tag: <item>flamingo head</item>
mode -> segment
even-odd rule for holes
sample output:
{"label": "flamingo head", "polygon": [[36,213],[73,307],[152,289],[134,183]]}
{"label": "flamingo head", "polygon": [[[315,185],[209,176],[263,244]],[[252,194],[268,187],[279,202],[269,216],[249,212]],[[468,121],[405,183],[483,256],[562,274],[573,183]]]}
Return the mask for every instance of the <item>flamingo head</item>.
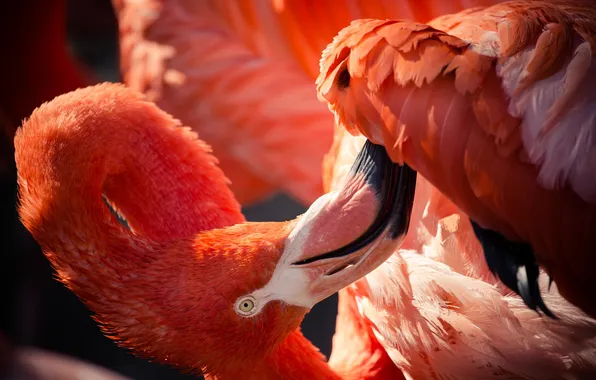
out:
{"label": "flamingo head", "polygon": [[[289,335],[297,329],[306,313],[317,303],[364,276],[384,262],[397,248],[406,234],[411,209],[407,205],[414,192],[415,177],[407,169],[384,159],[386,155],[384,148],[367,142],[340,190],[322,196],[300,217],[290,222],[244,223],[221,229],[205,231],[176,249],[181,252],[192,251],[194,259],[187,265],[181,265],[188,253],[174,257],[174,262],[167,263],[163,270],[175,265],[178,269],[176,288],[189,290],[183,293],[178,291],[158,299],[171,301],[168,324],[180,329],[175,342],[179,347],[181,340],[189,342],[182,345],[194,359],[200,358],[202,365],[214,373],[233,370],[235,374],[247,363],[263,363]],[[396,187],[403,190],[400,194],[390,191]],[[190,357],[177,362],[192,362]],[[189,286],[179,281],[192,282]]]}

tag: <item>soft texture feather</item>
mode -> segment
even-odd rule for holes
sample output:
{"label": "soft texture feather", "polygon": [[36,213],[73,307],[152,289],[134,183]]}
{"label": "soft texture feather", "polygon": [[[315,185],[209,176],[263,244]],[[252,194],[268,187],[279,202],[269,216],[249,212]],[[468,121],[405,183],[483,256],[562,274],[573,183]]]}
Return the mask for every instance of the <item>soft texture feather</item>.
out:
{"label": "soft texture feather", "polygon": [[[545,303],[562,318],[556,321],[543,318],[527,308],[518,296],[512,295],[497,283],[486,267],[480,246],[473,238],[470,224],[458,208],[423,178],[419,178],[410,232],[401,249],[379,268],[340,293],[340,315],[330,364],[349,373],[346,357],[351,357],[356,370],[366,369],[368,374],[391,370],[395,366],[403,371],[407,379],[582,379],[596,375],[596,322],[563,299],[554,285],[545,295]],[[346,169],[365,139],[361,136],[352,136],[338,127],[336,131],[336,144],[327,160],[329,170],[326,185],[330,189],[337,188],[346,174]],[[546,291],[548,279],[542,276],[542,289]],[[362,351],[368,352],[367,361],[363,361]],[[354,347],[348,344],[349,339],[356,339]],[[384,348],[378,353],[377,344]]]}
{"label": "soft texture feather", "polygon": [[[374,324],[376,336],[400,369],[415,379],[498,379],[505,378],[562,379],[567,375],[584,376],[596,374],[594,358],[596,351],[596,322],[581,314],[577,309],[565,302],[555,292],[544,297],[557,315],[565,315],[563,321],[546,320],[530,310],[516,297],[502,295],[492,286],[482,281],[458,274],[451,268],[414,251],[401,250],[376,271],[353,287],[361,314]],[[442,248],[438,242],[431,242],[424,250],[436,250]]]}
{"label": "soft texture feather", "polygon": [[[591,295],[596,290],[591,271],[594,261],[590,252],[596,244],[596,206],[593,202],[594,178],[585,174],[595,170],[593,156],[595,151],[593,103],[595,94],[592,71],[592,54],[596,33],[596,7],[589,1],[515,1],[438,18],[427,25],[404,21],[358,20],[340,32],[324,52],[317,84],[320,97],[328,102],[339,123],[353,133],[359,132],[376,142],[386,146],[393,160],[407,162],[444,193],[469,216],[486,228],[498,231],[507,238],[530,243],[540,263],[554,279],[564,297],[595,316],[596,310]],[[349,88],[340,88],[338,79],[349,72]],[[387,59],[394,65],[387,69]]]}
{"label": "soft texture feather", "polygon": [[[295,222],[265,223],[245,223],[238,204],[208,148],[194,133],[137,93],[119,84],[102,84],[64,94],[37,108],[16,133],[15,144],[20,201],[19,213],[24,225],[38,242],[57,273],[57,277],[85,302],[110,337],[141,356],[196,372],[202,371],[220,380],[250,379],[338,379],[319,351],[299,332],[299,325],[307,309],[279,302],[271,302],[253,318],[241,318],[234,310],[234,303],[239,297],[262,287],[269,281],[282,253],[286,239]],[[130,228],[123,226],[105,204],[105,198],[120,207]]]}
{"label": "soft texture feather", "polygon": [[321,52],[330,39],[353,19],[364,17],[385,18],[407,17],[422,21],[472,5],[494,4],[497,0],[452,1],[430,0],[423,1],[361,0],[328,1],[310,0],[243,1],[225,0],[175,0],[169,1],[147,0],[113,0],[119,18],[121,38],[121,67],[125,82],[133,88],[144,92],[161,107],[195,129],[212,146],[222,168],[232,182],[232,189],[243,204],[258,200],[272,191],[282,189],[307,205],[322,194],[320,162],[332,141],[332,118],[321,104],[316,101],[312,83],[318,73],[317,65]]}

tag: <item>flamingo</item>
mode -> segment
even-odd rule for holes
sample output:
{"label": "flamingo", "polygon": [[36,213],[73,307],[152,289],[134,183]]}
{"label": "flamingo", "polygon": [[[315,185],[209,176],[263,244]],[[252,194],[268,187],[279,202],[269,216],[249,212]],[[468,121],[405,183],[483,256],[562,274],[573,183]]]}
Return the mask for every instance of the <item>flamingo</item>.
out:
{"label": "flamingo", "polygon": [[[20,199],[19,215],[55,268],[59,278],[93,310],[108,335],[141,356],[204,373],[211,379],[339,379],[516,378],[557,379],[569,374],[583,379],[596,373],[596,322],[552,292],[546,298],[561,320],[544,319],[527,309],[518,296],[504,296],[495,286],[457,270],[461,247],[446,242],[466,228],[451,219],[449,202],[423,178],[418,178],[416,199],[407,201],[414,193],[414,173],[390,161],[384,148],[341,130],[328,161],[333,169],[326,182],[330,192],[320,198],[297,220],[279,223],[245,223],[225,178],[205,146],[191,131],[133,91],[117,84],[102,84],[65,94],[38,108],[16,133],[15,143]],[[328,363],[297,327],[308,308],[348,284],[340,295],[339,329],[334,339],[334,350]],[[404,239],[410,214],[418,234]],[[127,220],[130,230],[119,223],[105,202]]]}
{"label": "flamingo", "polygon": [[[191,131],[136,92],[118,84],[101,84],[64,94],[37,108],[16,133],[15,146],[20,200],[19,214],[26,228],[33,234],[62,281],[94,311],[106,334],[140,355],[219,379],[337,379],[339,375],[323,360],[323,356],[299,331],[300,320],[313,305],[378,267],[404,239],[411,210],[406,200],[415,192],[415,172],[390,162],[383,147],[365,143],[341,189],[321,196],[297,221],[268,223],[246,223],[239,206],[207,146]],[[119,223],[106,204],[126,219],[129,228]],[[400,198],[386,190],[400,187]]]}
{"label": "flamingo", "polygon": [[[317,76],[320,53],[335,34],[352,20],[359,18],[409,18],[426,21],[443,14],[463,10],[462,1],[423,0],[414,2],[387,0],[362,1],[354,0],[292,0],[200,1],[112,0],[119,20],[120,36],[121,70],[124,82],[131,87],[146,94],[148,98],[198,132],[204,140],[212,146],[222,168],[231,181],[232,190],[242,204],[256,202],[275,190],[283,190],[305,205],[309,205],[323,193],[321,162],[333,139],[333,119],[324,106],[317,101],[312,85]],[[464,5],[471,6],[494,4],[498,0],[466,0]]]}
{"label": "flamingo", "polygon": [[[535,379],[592,378],[596,373],[596,321],[562,298],[554,284],[544,299],[560,318],[556,320],[543,318],[526,307],[522,299],[506,289],[492,275],[482,257],[482,249],[465,214],[425,178],[418,176],[412,210],[410,231],[394,254],[374,271],[339,292],[337,325],[329,363],[346,379],[390,379],[400,370],[407,379]],[[367,140],[362,136],[351,136],[342,126],[337,127],[333,146],[326,158],[325,188],[332,192],[341,187],[359,150]],[[543,275],[540,286],[545,289],[549,283]]]}
{"label": "flamingo", "polygon": [[565,298],[592,316],[596,316],[596,307],[592,295],[596,290],[590,269],[593,262],[589,253],[596,244],[595,182],[589,174],[594,171],[594,89],[592,56],[596,42],[596,9],[593,2],[571,1],[512,1],[489,7],[481,7],[437,18],[425,24],[407,21],[369,19],[356,21],[341,31],[323,53],[317,87],[320,99],[327,103],[340,126],[386,147],[392,160],[412,167],[444,194],[468,216],[477,239],[481,242],[488,267],[511,289],[520,294],[529,307],[553,315],[540,297],[538,263],[547,272]]}

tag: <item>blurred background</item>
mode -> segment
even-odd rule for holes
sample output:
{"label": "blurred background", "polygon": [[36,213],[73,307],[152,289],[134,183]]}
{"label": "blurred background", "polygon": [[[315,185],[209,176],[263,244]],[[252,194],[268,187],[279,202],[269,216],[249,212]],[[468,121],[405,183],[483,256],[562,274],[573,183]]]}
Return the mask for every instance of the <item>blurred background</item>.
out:
{"label": "blurred background", "polygon": [[[67,355],[94,363],[134,379],[197,379],[197,376],[180,374],[175,370],[136,358],[103,336],[84,305],[74,295],[54,279],[52,270],[36,243],[19,222],[15,207],[16,197],[16,177],[10,139],[3,138],[0,144],[0,188],[1,248],[0,276],[6,285],[0,287],[0,369],[9,357],[9,347],[35,347]],[[118,28],[110,0],[69,0],[67,21],[70,44],[73,53],[93,71],[96,76],[105,81],[119,81]],[[316,306],[307,316],[302,325],[303,333],[328,357],[331,350],[331,341],[334,330],[337,307],[337,300],[335,296]],[[265,202],[243,209],[247,219],[254,221],[278,221],[291,219],[305,211],[303,207],[284,194],[277,194]],[[0,42],[11,39],[19,43],[18,31],[10,31],[0,25],[1,37]],[[0,19],[6,24],[7,9],[4,5],[0,7]],[[4,373],[0,371],[0,379],[24,378]],[[43,9],[21,9],[26,12],[43,12]],[[3,116],[0,111],[0,125]],[[7,55],[2,60],[11,59]]]}

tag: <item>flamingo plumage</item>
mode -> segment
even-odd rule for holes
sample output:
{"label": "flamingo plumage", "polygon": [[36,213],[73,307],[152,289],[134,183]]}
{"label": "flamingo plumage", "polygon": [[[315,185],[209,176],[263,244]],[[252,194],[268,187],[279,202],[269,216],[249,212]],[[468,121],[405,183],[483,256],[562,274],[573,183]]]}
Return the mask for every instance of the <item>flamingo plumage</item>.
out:
{"label": "flamingo plumage", "polygon": [[[484,368],[481,364],[478,368],[471,366],[464,366],[453,374],[454,369],[442,367],[434,364],[430,365],[429,362],[431,359],[440,363],[451,363],[453,367],[458,366],[458,361],[453,356],[449,356],[449,350],[441,350],[441,355],[448,355],[446,356],[423,356],[429,350],[419,350],[418,346],[414,347],[410,346],[405,349],[403,345],[398,347],[387,345],[387,340],[380,339],[384,335],[379,335],[378,331],[374,331],[380,325],[376,308],[374,294],[368,293],[369,289],[362,290],[362,286],[368,284],[369,279],[380,278],[373,276],[378,273],[376,272],[368,276],[366,282],[361,282],[341,293],[340,298],[340,320],[347,320],[343,326],[350,326],[350,329],[343,329],[335,338],[338,343],[334,346],[343,346],[347,348],[363,348],[363,350],[339,350],[334,347],[334,354],[331,359],[331,367],[335,369],[336,373],[330,372],[328,367],[316,365],[311,368],[308,364],[304,368],[305,372],[299,374],[283,373],[289,378],[303,376],[311,376],[310,370],[313,370],[312,377],[317,378],[336,378],[340,376],[344,378],[356,378],[360,379],[369,378],[401,378],[401,372],[400,368],[404,368],[407,372],[407,376],[417,378],[427,378],[438,373],[444,376],[452,375],[458,378],[465,378],[471,374],[472,378],[478,378],[473,375],[486,374],[491,365],[498,365],[498,360],[487,361],[486,356],[472,357],[484,359],[483,363],[487,363]],[[548,374],[558,374],[562,366],[561,363],[565,363],[572,366],[570,372],[581,373],[579,374],[591,373],[589,358],[583,359],[582,355],[589,353],[592,346],[589,339],[592,327],[592,323],[590,319],[586,318],[580,313],[565,303],[561,302],[561,308],[555,311],[565,310],[564,314],[569,317],[570,321],[564,320],[564,326],[558,330],[563,330],[558,334],[556,325],[552,324],[540,324],[543,322],[536,318],[533,320],[529,316],[534,316],[529,313],[517,313],[514,318],[505,319],[508,321],[515,321],[515,317],[523,321],[521,331],[527,333],[531,332],[533,328],[546,331],[540,331],[542,337],[546,337],[549,343],[539,347],[535,345],[528,351],[522,351],[520,357],[526,359],[538,356],[538,359],[531,361],[532,365],[524,367],[520,361],[514,362],[514,364],[507,363],[510,367],[502,368],[494,370],[495,373],[506,374],[505,370],[516,371],[512,373],[524,375],[529,372],[536,375],[536,369],[543,365],[547,368],[552,369]],[[189,232],[193,233],[200,229],[214,227],[208,223],[202,224],[198,219],[192,218],[186,227],[177,225],[180,221],[170,226],[166,226],[166,220],[169,220],[170,214],[159,215],[155,214],[147,215],[142,213],[148,211],[134,205],[135,200],[120,193],[120,202],[115,202],[118,195],[118,190],[108,185],[107,191],[113,193],[108,198],[118,205],[122,203],[127,204],[132,208],[122,210],[128,218],[136,219],[133,225],[136,232],[143,233],[151,232],[160,240],[166,240],[182,231],[181,236]],[[481,282],[478,284],[474,281],[461,281],[460,277],[453,274],[460,274],[458,270],[450,270],[443,267],[432,261],[425,261],[415,256],[413,251],[415,246],[413,242],[406,240],[405,245],[410,244],[410,251],[402,252],[394,258],[379,268],[380,272],[387,269],[386,264],[391,268],[399,267],[399,261],[403,258],[406,263],[408,268],[413,268],[417,271],[409,275],[409,278],[405,278],[400,284],[395,284],[388,290],[392,292],[404,288],[408,288],[408,281],[412,281],[416,274],[427,273],[421,278],[428,280],[432,277],[428,273],[438,273],[446,278],[445,281],[449,283],[450,277],[456,284],[459,282],[471,287],[478,286],[489,295],[495,296],[491,300],[502,296],[502,294],[486,284]],[[312,355],[312,347],[307,344],[299,334],[295,336],[292,332],[286,339],[287,343],[295,345],[295,351],[287,351],[283,353],[286,355],[295,355],[304,351],[305,355],[300,355],[302,361],[292,364],[297,365],[312,363],[319,364],[320,356]],[[434,288],[434,293],[428,291],[431,287],[422,280],[420,286],[411,288],[418,290],[415,297],[413,293],[409,294],[399,293],[397,294],[406,298],[424,298],[419,295],[429,295],[428,300],[431,304],[435,301],[444,301],[447,299],[446,303],[457,301],[457,299],[451,299]],[[426,253],[431,252],[444,254],[436,261],[450,262],[453,269],[458,267],[448,260],[458,260],[460,251],[453,249],[448,250],[440,247],[435,243],[431,249],[426,249]],[[88,263],[73,266],[72,268],[69,264],[67,276],[62,279],[79,293],[84,292],[74,280],[69,277],[75,274],[86,273],[85,268]],[[444,218],[434,225],[444,236],[455,231],[461,231],[463,228],[457,223],[447,218]],[[275,371],[291,369],[284,367],[283,359],[276,357],[277,362],[273,365],[269,367],[270,362],[266,363],[268,369],[274,368],[273,372],[260,373],[258,378],[276,378],[280,373]],[[336,189],[340,187],[341,179],[345,174],[338,174],[348,166],[340,166],[331,162],[336,174],[331,175],[332,180],[328,181],[328,189]],[[488,345],[496,348],[494,352],[498,352],[505,351],[510,357],[516,346],[510,342],[511,337],[504,334],[503,339],[509,341],[507,345],[503,346],[496,344]],[[115,317],[113,308],[109,308],[104,318],[108,326],[118,325],[122,326],[122,315],[116,322],[109,320]],[[148,357],[156,354],[157,347],[153,344],[146,345],[142,344],[135,349],[145,352]],[[438,200],[436,213],[444,213],[446,208],[455,207],[448,200],[439,198]],[[515,310],[516,301],[520,305],[519,299],[513,297],[508,298],[503,298],[502,302],[508,307]],[[185,360],[180,360],[180,357],[169,357],[165,358],[161,356],[164,352],[160,352],[156,355],[162,360],[179,364],[180,362],[184,366]],[[350,141],[339,144],[347,156],[347,162],[352,162],[354,158],[354,151],[350,152],[343,149],[350,146]],[[562,345],[564,352],[571,352],[572,358],[568,360],[555,349],[548,345],[555,346]],[[132,176],[135,177],[129,180],[134,182],[126,184],[132,189],[136,189],[142,179],[140,176]],[[432,343],[438,343],[440,347],[440,340],[449,336],[448,334],[444,334],[438,339],[434,339],[418,340],[421,344],[425,342],[430,342],[433,348]],[[574,334],[579,334],[581,338],[575,347],[571,345],[569,337]],[[453,305],[448,305],[439,309],[438,314],[453,312]],[[119,292],[116,290],[106,302],[114,304]],[[425,272],[419,268],[428,269],[423,265],[417,266],[413,264],[419,260],[433,270]],[[478,322],[473,319],[474,315],[470,312],[467,318],[462,318],[461,322],[470,321]],[[497,314],[488,312],[484,314],[480,314],[477,316],[487,319]],[[394,316],[406,319],[410,314],[402,314],[394,311]],[[361,354],[357,361],[349,361],[345,358],[354,359],[351,354]],[[481,347],[487,340],[478,339],[474,343]],[[144,197],[152,198],[149,190],[142,192]],[[139,327],[139,328],[150,327],[152,321],[142,320],[148,324]],[[586,365],[586,369],[583,371],[575,369],[582,364]],[[135,318],[147,317],[146,315],[136,315],[128,317]],[[457,252],[457,255],[448,255],[444,251]],[[162,193],[158,192],[160,199],[167,199]],[[60,101],[57,101],[51,105],[58,108]],[[473,305],[478,305],[479,299],[473,299]],[[394,339],[395,330],[390,331],[392,335],[387,336]],[[552,357],[550,359],[540,357],[542,352],[546,356]],[[460,315],[465,312],[469,312],[469,309],[461,309]],[[124,180],[122,175],[120,178],[115,178],[115,182]],[[168,352],[172,348],[166,344],[165,350]],[[478,325],[487,329],[487,323]],[[358,363],[357,371],[351,366]],[[149,204],[155,206],[154,202],[143,203],[145,205]],[[180,212],[180,205],[173,210]],[[437,195],[431,186],[431,194]],[[469,330],[463,329],[469,338]],[[51,234],[52,227],[49,227],[47,233]],[[223,375],[223,377],[232,375],[228,372]],[[146,220],[152,217],[158,217],[154,220]],[[427,323],[432,324],[432,320],[430,317]],[[141,334],[137,330],[131,334]],[[407,354],[402,358],[402,350]],[[340,136],[339,141],[343,141],[344,137]],[[70,107],[59,108],[62,111],[66,108],[70,109]],[[419,190],[425,190],[424,184]],[[59,253],[63,254],[65,250],[61,249]],[[422,203],[415,203],[414,208]],[[384,280],[391,280],[386,275]],[[368,302],[362,297],[369,297]],[[437,288],[445,290],[445,286]],[[585,329],[581,328],[581,324],[585,325]],[[255,368],[256,372],[263,368]],[[50,122],[57,119],[49,118]],[[424,310],[421,306],[418,312]],[[46,109],[53,109],[47,105]],[[102,110],[102,106],[95,109]],[[554,300],[557,300],[556,296],[552,296]],[[35,125],[35,123],[26,125],[28,126]],[[213,178],[218,178],[218,175],[214,175]],[[129,112],[131,108],[125,107]],[[584,359],[588,364],[582,363]],[[100,112],[100,117],[105,115]],[[466,266],[467,271],[471,266]],[[44,115],[44,113],[38,113],[38,115]],[[32,126],[29,130],[35,130]],[[527,321],[533,321],[533,325]],[[505,333],[512,330],[504,330]],[[61,114],[58,112],[51,115]],[[160,213],[165,210],[159,209]],[[512,331],[518,332],[521,330],[514,330]],[[100,308],[106,305],[99,305]],[[359,148],[358,143],[355,148]],[[335,181],[335,185],[330,183]],[[250,242],[252,246],[255,242]],[[72,248],[72,246],[67,246],[67,248]],[[365,310],[362,314],[360,310]],[[197,325],[198,330],[201,325]],[[109,294],[104,292],[102,295]],[[77,96],[69,95],[75,98]],[[427,225],[433,225],[432,222]],[[63,97],[62,100],[68,99]],[[360,140],[360,144],[364,141]],[[503,325],[507,325],[505,321]],[[130,340],[127,344],[131,344]],[[446,272],[451,275],[446,275]],[[90,249],[94,248],[92,245]],[[105,283],[112,283],[108,281]]]}
{"label": "flamingo plumage", "polygon": [[[297,220],[279,223],[245,223],[225,177],[206,147],[191,131],[133,91],[116,84],[103,84],[65,94],[39,107],[15,134],[16,161],[19,174],[20,216],[56,270],[59,278],[92,309],[107,334],[139,355],[207,374],[208,379],[316,379],[451,378],[465,379],[510,377],[560,379],[566,374],[586,377],[594,373],[594,338],[596,323],[553,293],[546,298],[553,310],[563,316],[558,321],[541,318],[525,307],[518,297],[505,296],[489,283],[458,273],[451,261],[460,258],[459,247],[443,243],[443,236],[456,232],[453,221],[436,218],[449,207],[433,207],[430,216],[421,205],[427,201],[430,184],[420,179],[411,219],[417,230],[437,222],[437,236],[417,234],[417,239],[403,240],[404,229],[393,239],[381,234],[370,251],[367,246],[337,253],[336,247],[349,247],[354,238],[364,234],[385,205],[377,194],[391,195],[385,177],[375,169],[390,158],[362,155],[371,144],[342,131],[329,193],[320,198]],[[340,297],[340,324],[329,364],[297,328],[309,307],[347,285]],[[129,228],[120,224],[105,202],[126,218]],[[388,223],[389,232],[396,225],[408,225],[401,216]],[[400,210],[408,204],[393,197]],[[404,249],[395,250],[403,241]]]}
{"label": "flamingo plumage", "polygon": [[[475,241],[472,227],[465,214],[427,180],[419,175],[411,219],[410,231],[399,249],[385,262],[364,278],[340,291],[337,327],[329,364],[348,379],[391,379],[394,371],[401,371],[406,379],[537,379],[592,378],[596,373],[596,321],[560,296],[554,284],[545,295],[545,301],[559,319],[544,318],[526,307],[521,298],[498,283],[483,260],[481,246]],[[352,136],[342,128],[337,128],[334,147],[327,158],[326,188],[332,192],[340,186],[361,146],[367,140],[362,136]],[[544,291],[548,286],[548,279],[542,276],[540,285]]]}
{"label": "flamingo plumage", "polygon": [[254,202],[277,190],[284,191],[307,206],[323,193],[321,178],[321,162],[332,142],[333,118],[317,100],[312,84],[317,75],[320,53],[335,34],[352,20],[360,18],[406,18],[424,21],[472,6],[495,4],[497,0],[444,1],[440,0],[408,1],[379,0],[371,1],[346,0],[342,1],[295,0],[253,1],[199,1],[113,0],[120,27],[121,70],[124,82],[131,87],[146,94],[151,100],[195,130],[212,146],[222,168],[231,181],[232,189],[242,204]]}
{"label": "flamingo plumage", "polygon": [[548,312],[548,306],[542,302],[538,288],[538,262],[554,281],[563,296],[592,316],[596,316],[596,307],[592,295],[596,288],[591,272],[593,262],[591,252],[596,243],[595,180],[589,175],[594,169],[594,119],[593,53],[596,42],[596,7],[589,1],[512,1],[489,7],[482,7],[438,18],[425,24],[406,21],[378,20],[359,20],[342,30],[324,52],[317,82],[320,99],[327,102],[340,125],[355,134],[361,133],[373,142],[384,145],[395,162],[408,164],[440,190],[472,220],[474,231],[482,243],[488,264],[509,287],[522,295],[529,306]]}
{"label": "flamingo plumage", "polygon": [[[323,356],[299,331],[299,323],[310,307],[379,266],[403,239],[406,231],[397,229],[409,215],[407,204],[399,218],[385,218],[384,208],[406,205],[386,191],[387,183],[373,164],[385,150],[363,150],[340,191],[323,195],[298,220],[276,223],[246,223],[237,202],[208,147],[190,130],[135,92],[119,84],[101,84],[62,95],[36,109],[16,133],[15,146],[20,200],[19,213],[25,227],[31,232],[56,270],[59,278],[88,305],[107,334],[139,355],[221,379],[337,379],[339,375],[325,362]],[[373,226],[386,231],[364,245],[350,246]],[[399,165],[391,164],[383,168],[403,179]],[[128,228],[119,222],[106,203],[127,220]],[[412,192],[414,183],[404,184]]]}

